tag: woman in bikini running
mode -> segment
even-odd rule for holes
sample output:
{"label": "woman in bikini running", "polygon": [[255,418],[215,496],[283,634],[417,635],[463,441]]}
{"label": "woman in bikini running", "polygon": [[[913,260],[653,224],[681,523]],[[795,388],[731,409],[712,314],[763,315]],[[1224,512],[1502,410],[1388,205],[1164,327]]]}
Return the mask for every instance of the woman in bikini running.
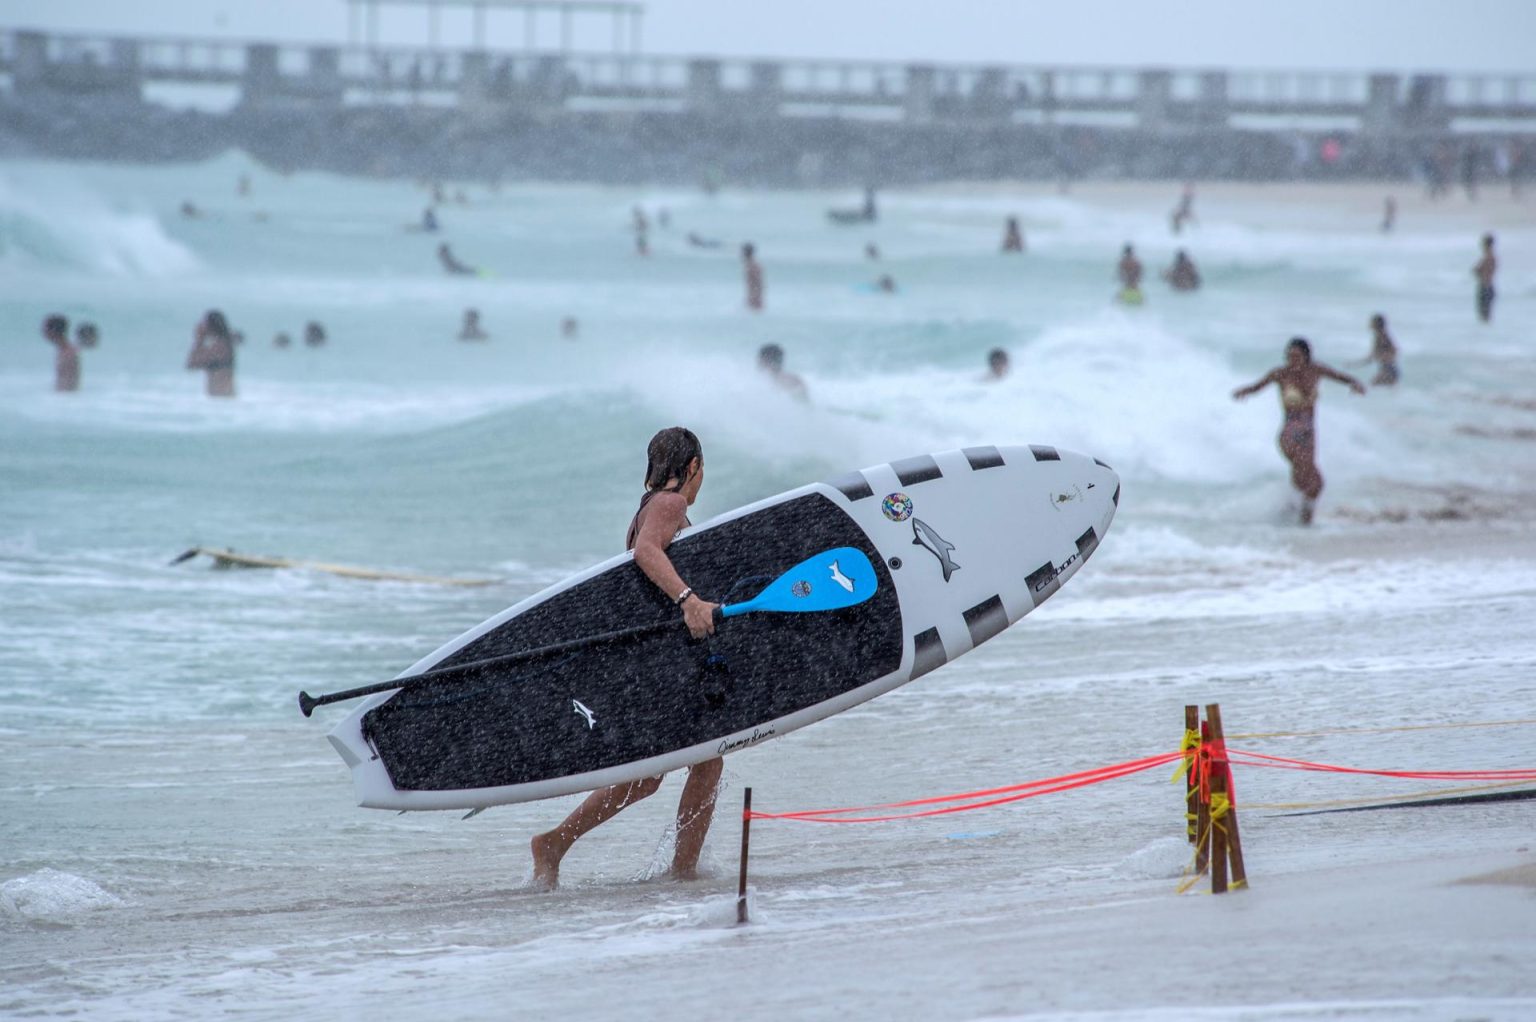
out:
{"label": "woman in bikini running", "polygon": [[1364,394],[1366,388],[1354,377],[1312,360],[1310,345],[1304,338],[1292,338],[1286,348],[1286,364],[1271,371],[1255,383],[1235,390],[1232,397],[1241,401],[1274,382],[1280,389],[1284,418],[1278,441],[1280,449],[1292,466],[1292,485],[1304,496],[1300,516],[1301,524],[1311,524],[1315,503],[1325,484],[1315,460],[1314,412],[1318,396],[1318,381],[1325,377],[1346,384],[1355,394]]}

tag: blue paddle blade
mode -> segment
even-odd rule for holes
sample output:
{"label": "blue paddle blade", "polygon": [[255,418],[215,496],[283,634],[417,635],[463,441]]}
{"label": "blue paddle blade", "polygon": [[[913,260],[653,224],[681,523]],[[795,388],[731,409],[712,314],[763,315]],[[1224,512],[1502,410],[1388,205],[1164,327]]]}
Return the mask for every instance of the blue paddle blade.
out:
{"label": "blue paddle blade", "polygon": [[877,575],[868,557],[860,550],[850,547],[840,547],[824,551],[801,562],[779,576],[752,599],[721,607],[723,618],[754,612],[814,612],[836,610],[856,605],[872,598],[878,586]]}

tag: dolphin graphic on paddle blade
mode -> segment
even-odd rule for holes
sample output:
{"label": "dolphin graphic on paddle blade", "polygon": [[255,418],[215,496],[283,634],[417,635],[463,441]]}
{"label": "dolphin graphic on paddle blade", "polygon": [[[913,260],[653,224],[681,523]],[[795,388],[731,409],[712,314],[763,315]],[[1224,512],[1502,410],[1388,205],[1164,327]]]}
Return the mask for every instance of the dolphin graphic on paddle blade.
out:
{"label": "dolphin graphic on paddle blade", "polygon": [[949,582],[953,572],[961,567],[950,559],[949,553],[955,549],[954,545],[943,538],[929,525],[917,518],[912,518],[914,538],[913,545],[923,546],[939,560],[945,582]]}

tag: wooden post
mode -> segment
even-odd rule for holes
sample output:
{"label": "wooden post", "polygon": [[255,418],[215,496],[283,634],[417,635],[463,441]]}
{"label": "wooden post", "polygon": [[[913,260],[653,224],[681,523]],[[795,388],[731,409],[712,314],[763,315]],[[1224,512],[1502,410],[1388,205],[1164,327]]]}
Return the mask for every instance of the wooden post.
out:
{"label": "wooden post", "polygon": [[[1227,810],[1216,835],[1219,849],[1217,862],[1213,867],[1213,893],[1223,893],[1227,888],[1227,867],[1230,862],[1232,886],[1241,888],[1246,886],[1246,874],[1242,854],[1237,811],[1230,781],[1230,767],[1226,757],[1222,724],[1219,704],[1207,704],[1206,713],[1219,759],[1213,763],[1212,794],[1220,793],[1226,798]],[[1218,889],[1218,870],[1220,885]]]}
{"label": "wooden post", "polygon": [[[1208,800],[1196,792],[1197,805],[1196,874],[1203,874],[1208,867],[1210,854],[1211,820]],[[1210,732],[1209,721],[1200,723],[1200,743],[1196,751],[1197,769],[1202,779],[1207,775],[1210,768]],[[1203,780],[1196,780],[1198,786]]]}
{"label": "wooden post", "polygon": [[[1186,827],[1187,839],[1190,844],[1195,844],[1198,839],[1197,818],[1199,802],[1198,797],[1198,785],[1196,779],[1195,760],[1198,750],[1198,745],[1191,745],[1186,748],[1184,757],[1186,782]],[[1191,740],[1190,736],[1194,736],[1194,741],[1198,741],[1199,711],[1196,705],[1184,706],[1185,736],[1181,744]]]}
{"label": "wooden post", "polygon": [[749,843],[752,791],[751,787],[745,787],[744,792],[744,802],[742,822],[737,912],[738,925],[748,923],[747,890]]}

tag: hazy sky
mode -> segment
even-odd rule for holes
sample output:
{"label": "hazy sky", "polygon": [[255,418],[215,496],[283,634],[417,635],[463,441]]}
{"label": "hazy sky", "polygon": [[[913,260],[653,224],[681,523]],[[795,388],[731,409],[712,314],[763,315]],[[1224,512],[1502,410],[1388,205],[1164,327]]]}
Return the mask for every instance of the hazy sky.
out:
{"label": "hazy sky", "polygon": [[[649,53],[778,56],[1046,64],[1502,71],[1536,73],[1536,0],[905,0],[647,0],[642,49]],[[79,31],[344,41],[349,30],[346,0],[47,0],[0,0],[0,25]],[[427,12],[389,5],[380,14],[380,41],[424,44],[427,39]],[[489,16],[491,45],[513,47],[521,43],[522,14],[493,11]],[[468,43],[472,17],[466,9],[444,9],[439,22],[443,43]],[[579,49],[608,50],[613,38],[606,22],[589,16],[577,39]],[[546,14],[539,38],[546,46],[556,38],[556,17]]]}

